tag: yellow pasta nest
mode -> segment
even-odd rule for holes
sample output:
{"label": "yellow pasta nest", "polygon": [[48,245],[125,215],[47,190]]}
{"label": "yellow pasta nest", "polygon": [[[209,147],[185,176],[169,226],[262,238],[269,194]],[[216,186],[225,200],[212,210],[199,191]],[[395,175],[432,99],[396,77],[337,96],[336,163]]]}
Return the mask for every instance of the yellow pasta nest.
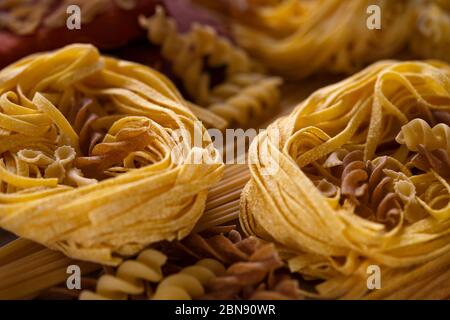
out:
{"label": "yellow pasta nest", "polygon": [[[362,0],[345,1],[339,0],[314,0],[310,1],[284,0],[285,1],[262,2],[263,5],[253,5],[239,15],[233,25],[233,33],[239,45],[247,50],[269,68],[284,76],[297,79],[319,72],[338,72],[351,73],[371,62],[391,57],[406,46],[411,31],[414,27],[414,1],[402,0],[398,1],[382,0],[378,1]],[[367,22],[372,12],[367,10],[372,5],[378,5],[381,13],[381,30],[375,30],[368,28]]]}
{"label": "yellow pasta nest", "polygon": [[0,226],[23,237],[31,239],[74,258],[115,265],[121,261],[119,255],[133,255],[152,242],[182,238],[189,233],[203,213],[208,188],[221,178],[223,165],[205,129],[187,107],[185,102],[171,82],[158,72],[138,64],[100,56],[95,46],[76,44],[57,51],[30,56],[2,70],[0,76]]}
{"label": "yellow pasta nest", "polygon": [[[184,268],[179,272],[163,278],[161,267],[167,262],[167,257],[159,251],[151,249],[146,249],[134,260],[127,260],[118,267],[115,275],[107,274],[100,277],[97,283],[96,292],[86,290],[81,293],[79,297],[80,300],[109,300],[126,299],[133,296],[140,296],[155,300],[189,300],[193,298],[199,298],[205,294],[205,286],[209,281],[218,276],[225,274],[226,269],[223,264],[216,260],[212,259],[202,259],[195,264]],[[155,290],[150,285],[158,283]]]}
{"label": "yellow pasta nest", "polygon": [[[339,298],[433,298],[446,293],[437,289],[450,286],[450,175],[450,66],[439,62],[404,62],[387,61],[378,63],[343,81],[315,92],[289,116],[278,120],[256,139],[249,151],[251,179],[243,192],[240,221],[246,232],[274,241],[284,248],[292,270],[300,272],[306,276],[326,280],[316,287],[317,292],[307,294],[316,297]],[[381,267],[382,290],[370,291],[367,286],[367,271],[372,264]]]}

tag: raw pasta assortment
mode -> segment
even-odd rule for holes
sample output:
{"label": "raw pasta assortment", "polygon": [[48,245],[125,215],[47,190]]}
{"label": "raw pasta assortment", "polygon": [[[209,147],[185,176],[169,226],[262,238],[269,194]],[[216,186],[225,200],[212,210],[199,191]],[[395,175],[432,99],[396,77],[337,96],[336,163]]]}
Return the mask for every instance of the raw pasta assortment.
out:
{"label": "raw pasta assortment", "polygon": [[[243,1],[223,0],[218,2],[224,5],[217,7],[217,1],[199,0],[199,2],[209,4],[217,9],[227,11],[236,18],[232,23],[232,33],[238,43],[275,72],[289,78],[300,79],[318,72],[334,72],[350,74],[370,63],[382,59],[390,58],[406,50],[421,58],[438,58],[448,61],[449,40],[449,6],[447,0],[401,0],[397,1],[383,0],[372,1],[366,0],[343,1],[339,0],[319,0],[305,1],[291,0],[269,1]],[[375,14],[379,14],[379,26],[368,27],[375,22],[369,18]]]}
{"label": "raw pasta assortment", "polygon": [[[114,255],[132,255],[153,242],[184,237],[191,231],[204,209],[207,189],[220,179],[223,167],[218,153],[208,142],[206,129],[195,125],[196,119],[172,84],[163,75],[143,66],[100,56],[94,47],[87,45],[73,45],[55,52],[35,55],[13,64],[1,72],[1,155],[0,164],[1,192],[0,224],[3,228],[63,252],[71,257],[108,264],[117,264],[121,260]],[[193,137],[195,129],[205,136],[203,145],[194,145]],[[195,159],[202,161],[196,165]]]}
{"label": "raw pasta assortment", "polygon": [[[450,257],[450,187],[449,183],[450,93],[450,66],[439,62],[403,62],[387,61],[380,62],[341,82],[315,92],[290,115],[275,122],[251,146],[249,156],[251,179],[243,192],[240,222],[246,232],[278,243],[283,249],[292,271],[323,280],[309,295],[322,298],[424,298],[448,296],[448,291],[439,296],[438,289],[444,285],[448,289]],[[382,290],[370,291],[366,283],[366,271],[370,265],[378,265],[383,269],[384,281]],[[426,290],[414,290],[420,284],[426,286]],[[264,171],[272,166],[276,166],[269,175]]]}
{"label": "raw pasta assortment", "polygon": [[[450,299],[450,68],[449,64],[450,4],[448,0],[307,0],[171,0],[96,1],[0,0],[0,66],[6,66],[0,73],[0,299],[163,300]],[[244,152],[246,164],[224,163],[238,148],[234,140],[216,149],[217,133],[239,130],[263,128]],[[66,30],[67,5],[80,6],[81,30]],[[80,265],[82,289],[70,290],[66,284],[68,265]],[[368,17],[379,8],[381,29],[368,28]],[[381,288],[369,287],[370,270],[380,272]]]}

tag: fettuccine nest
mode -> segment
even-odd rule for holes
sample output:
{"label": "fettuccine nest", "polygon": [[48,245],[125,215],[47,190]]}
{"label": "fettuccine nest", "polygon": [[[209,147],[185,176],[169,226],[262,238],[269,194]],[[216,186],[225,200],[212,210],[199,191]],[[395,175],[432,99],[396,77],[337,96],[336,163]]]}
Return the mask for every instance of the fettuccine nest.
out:
{"label": "fettuccine nest", "polygon": [[[433,298],[450,282],[450,126],[450,66],[437,62],[401,62],[388,61],[378,63],[344,81],[318,91],[296,108],[290,116],[277,120],[251,146],[249,156],[252,179],[247,185],[242,198],[241,223],[246,232],[276,242],[284,249],[292,270],[300,272],[308,278],[325,280],[309,295],[324,298]],[[381,267],[382,290],[369,291],[366,283],[367,271],[370,264]]]}
{"label": "fettuccine nest", "polygon": [[[0,226],[20,236],[31,239],[74,258],[109,264],[120,263],[120,255],[134,254],[149,244],[157,241],[179,239],[189,234],[204,210],[208,188],[221,178],[223,165],[204,127],[199,124],[174,86],[161,74],[149,68],[133,63],[100,56],[96,48],[89,45],[73,45],[54,52],[32,55],[0,71]],[[194,142],[195,133],[204,139]]]}
{"label": "fettuccine nest", "polygon": [[[351,74],[372,62],[392,57],[406,46],[415,22],[415,1],[403,0],[392,1],[388,0],[354,0],[350,1],[334,0],[313,0],[309,1],[285,0],[276,2],[269,5],[252,5],[233,24],[233,34],[238,44],[247,50],[267,67],[280,75],[294,79],[301,79],[313,74],[327,72]],[[373,29],[371,16],[374,4],[379,8],[380,25],[381,29]]]}

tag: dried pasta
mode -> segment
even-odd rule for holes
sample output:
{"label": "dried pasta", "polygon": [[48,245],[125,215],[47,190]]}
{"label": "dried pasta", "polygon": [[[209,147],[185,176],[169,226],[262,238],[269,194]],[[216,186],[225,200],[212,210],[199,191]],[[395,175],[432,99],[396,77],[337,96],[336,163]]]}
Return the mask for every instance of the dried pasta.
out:
{"label": "dried pasta", "polygon": [[[362,0],[349,1],[333,0],[318,0],[308,1],[286,0],[266,5],[256,5],[247,7],[233,22],[233,34],[238,44],[244,48],[261,61],[265,66],[283,76],[295,79],[304,78],[314,73],[326,72],[351,73],[371,62],[391,57],[408,45],[410,30],[414,28],[415,16],[415,10],[414,1],[398,1],[380,0],[376,1]],[[378,5],[381,10],[381,30],[372,30],[367,27],[368,11],[369,5]]]}
{"label": "dried pasta", "polygon": [[225,273],[225,267],[219,261],[212,259],[202,259],[195,264],[195,265],[184,268],[178,273],[167,277],[161,281],[159,285],[158,285],[152,298],[154,300],[189,300],[201,297],[205,292],[205,285],[209,283],[213,279]]}
{"label": "dried pasta", "polygon": [[95,293],[87,290],[81,292],[79,299],[82,300],[125,299],[132,295],[139,295],[145,293],[147,287],[144,285],[148,282],[155,283],[160,282],[163,277],[161,267],[166,263],[167,257],[159,251],[147,249],[140,253],[135,260],[125,260],[117,269],[115,276],[107,274],[100,277],[97,282]]}
{"label": "dried pasta", "polygon": [[450,127],[444,123],[440,123],[431,128],[429,124],[423,119],[418,118],[412,120],[402,127],[400,132],[396,139],[399,144],[406,145],[409,150],[414,151],[418,151],[418,146],[421,145],[429,150],[443,149],[447,152],[450,152]]}
{"label": "dried pasta", "polygon": [[[126,299],[135,296],[144,296],[150,299],[157,300],[189,300],[193,298],[199,297],[204,294],[204,287],[209,281],[215,277],[225,273],[225,267],[219,261],[212,259],[205,259],[199,260],[196,264],[184,268],[178,273],[167,276],[162,275],[161,267],[166,263],[167,257],[159,251],[151,249],[147,249],[140,253],[136,260],[127,260],[120,265],[117,270],[115,276],[106,274],[100,277],[98,280],[95,293],[86,289],[80,294],[79,299],[84,300]],[[150,284],[158,284],[154,289]]]}
{"label": "dried pasta", "polygon": [[227,75],[232,75],[237,73],[248,72],[254,70],[255,66],[250,58],[240,49],[232,45],[230,41],[217,35],[216,31],[212,27],[196,24],[194,24],[188,33],[182,34],[177,30],[177,25],[175,20],[166,16],[164,9],[158,5],[155,15],[148,18],[140,17],[140,23],[148,32],[148,37],[151,43],[161,46],[162,55],[169,61],[173,63],[173,71],[182,78],[185,87],[187,91],[197,103],[202,104],[207,102],[209,89],[211,82],[209,74],[204,71],[204,61],[207,57],[207,67],[215,67],[226,66],[226,71]]}
{"label": "dried pasta", "polygon": [[[0,249],[0,275],[3,269],[7,272],[6,276],[9,280],[0,282],[0,298],[11,299],[22,299],[35,295],[45,289],[57,284],[67,277],[65,268],[59,271],[56,278],[54,270],[62,265],[73,264],[73,260],[42,246],[22,238],[14,241]],[[241,189],[249,179],[248,169],[245,164],[225,166],[224,178],[215,186],[210,189],[207,200],[205,212],[194,229],[200,230],[210,229],[214,226],[236,220],[239,215],[239,201]],[[55,288],[54,296],[60,294],[65,295],[61,288]],[[13,272],[17,265],[21,265],[21,273]],[[223,262],[219,257],[206,255],[202,258],[211,257]],[[93,271],[90,267],[83,267],[82,271]],[[96,283],[89,287],[94,292]],[[22,276],[26,274],[26,282]],[[70,295],[72,298],[74,294],[72,290]],[[39,270],[38,276],[34,271]],[[244,247],[251,247],[247,243]],[[198,260],[203,257],[196,256]],[[244,240],[242,244],[249,242]],[[33,260],[31,264],[28,259]],[[188,236],[187,241],[192,237]]]}
{"label": "dried pasta", "polygon": [[[172,83],[152,69],[133,63],[100,56],[95,46],[76,44],[52,52],[34,55],[19,61],[0,72],[0,181],[0,226],[19,235],[60,251],[73,258],[113,265],[120,263],[122,255],[133,255],[149,244],[162,240],[180,239],[188,235],[204,211],[208,188],[221,179],[223,168],[219,153],[214,149],[205,128],[200,125]],[[193,142],[194,133],[203,136],[203,142]]]}
{"label": "dried pasta", "polygon": [[[166,16],[163,7],[157,7],[155,15],[148,18],[140,17],[140,25],[147,29],[149,42],[161,47],[162,56],[172,64],[172,69],[176,76],[180,78],[184,88],[189,96],[195,103],[205,107],[222,117],[231,124],[247,125],[250,117],[255,117],[259,119],[270,113],[279,103],[279,87],[281,83],[281,79],[274,77],[269,77],[259,73],[261,68],[241,49],[232,44],[228,39],[218,35],[214,29],[208,26],[193,23],[191,30],[183,34],[178,31],[176,21]],[[225,78],[224,83],[214,86],[209,69],[225,68]]]}
{"label": "dried pasta", "polygon": [[[440,284],[430,279],[444,279],[450,265],[450,191],[449,178],[440,174],[429,166],[414,168],[414,162],[421,150],[445,152],[448,159],[447,126],[439,120],[450,114],[450,66],[439,62],[408,62],[382,61],[343,81],[315,92],[290,115],[276,121],[252,143],[249,153],[251,178],[242,195],[240,222],[247,234],[260,236],[279,245],[292,270],[310,278],[323,280],[314,290],[303,292],[309,297],[354,299],[431,297],[444,299],[446,295],[437,289]],[[366,283],[367,269],[371,264],[380,266],[382,273],[382,290],[369,291]],[[322,179],[333,185],[337,192],[325,193],[313,182]],[[416,296],[416,283],[429,284],[426,292]]]}
{"label": "dried pasta", "polygon": [[208,109],[224,118],[230,123],[234,123],[243,126],[247,126],[251,119],[263,119],[274,112],[279,104],[280,95],[279,88],[281,84],[281,79],[274,77],[266,77],[256,74],[237,74],[229,79],[229,81],[214,88],[210,96],[211,103]]}
{"label": "dried pasta", "polygon": [[417,2],[420,4],[416,7],[417,17],[415,32],[412,32],[412,38],[410,42],[411,51],[420,57],[424,58],[428,58],[432,57],[438,59],[449,61],[448,53],[450,50],[450,6],[448,0],[426,0]]}

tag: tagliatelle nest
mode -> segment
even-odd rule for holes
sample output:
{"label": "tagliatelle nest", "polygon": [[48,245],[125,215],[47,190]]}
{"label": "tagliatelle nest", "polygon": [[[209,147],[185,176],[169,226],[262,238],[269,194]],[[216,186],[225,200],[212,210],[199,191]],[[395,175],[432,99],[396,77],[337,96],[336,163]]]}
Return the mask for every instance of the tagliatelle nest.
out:
{"label": "tagliatelle nest", "polygon": [[[218,154],[212,145],[205,128],[199,124],[172,83],[159,73],[149,68],[133,63],[100,56],[96,48],[89,45],[72,45],[57,51],[30,56],[2,70],[0,76],[0,226],[23,237],[28,238],[64,253],[70,257],[107,264],[119,264],[121,255],[132,255],[153,242],[183,238],[189,233],[203,213],[208,188],[221,178],[223,165]],[[204,138],[199,145],[193,145],[195,133]]]}
{"label": "tagliatelle nest", "polygon": [[[246,232],[276,242],[286,249],[286,258],[290,259],[290,268],[312,278],[325,280],[309,296],[332,298],[430,298],[443,291],[436,289],[449,283],[450,249],[450,181],[447,173],[450,143],[450,66],[437,62],[397,62],[389,61],[376,64],[342,82],[322,89],[313,94],[289,116],[278,120],[256,139],[250,148],[249,159],[252,178],[242,196],[241,223]],[[369,292],[366,281],[368,267],[373,264],[381,267],[382,289]]]}
{"label": "tagliatelle nest", "polygon": [[[259,4],[251,2],[233,23],[233,35],[240,46],[247,50],[267,67],[283,76],[296,79],[304,78],[312,74],[323,72],[333,72],[351,74],[368,64],[378,60],[392,57],[404,48],[408,43],[410,32],[414,27],[415,18],[414,1],[402,0],[395,1],[383,0],[372,1],[366,0],[343,1],[339,0],[314,0],[310,1],[285,0]],[[378,29],[373,29],[374,16],[379,20]]]}

